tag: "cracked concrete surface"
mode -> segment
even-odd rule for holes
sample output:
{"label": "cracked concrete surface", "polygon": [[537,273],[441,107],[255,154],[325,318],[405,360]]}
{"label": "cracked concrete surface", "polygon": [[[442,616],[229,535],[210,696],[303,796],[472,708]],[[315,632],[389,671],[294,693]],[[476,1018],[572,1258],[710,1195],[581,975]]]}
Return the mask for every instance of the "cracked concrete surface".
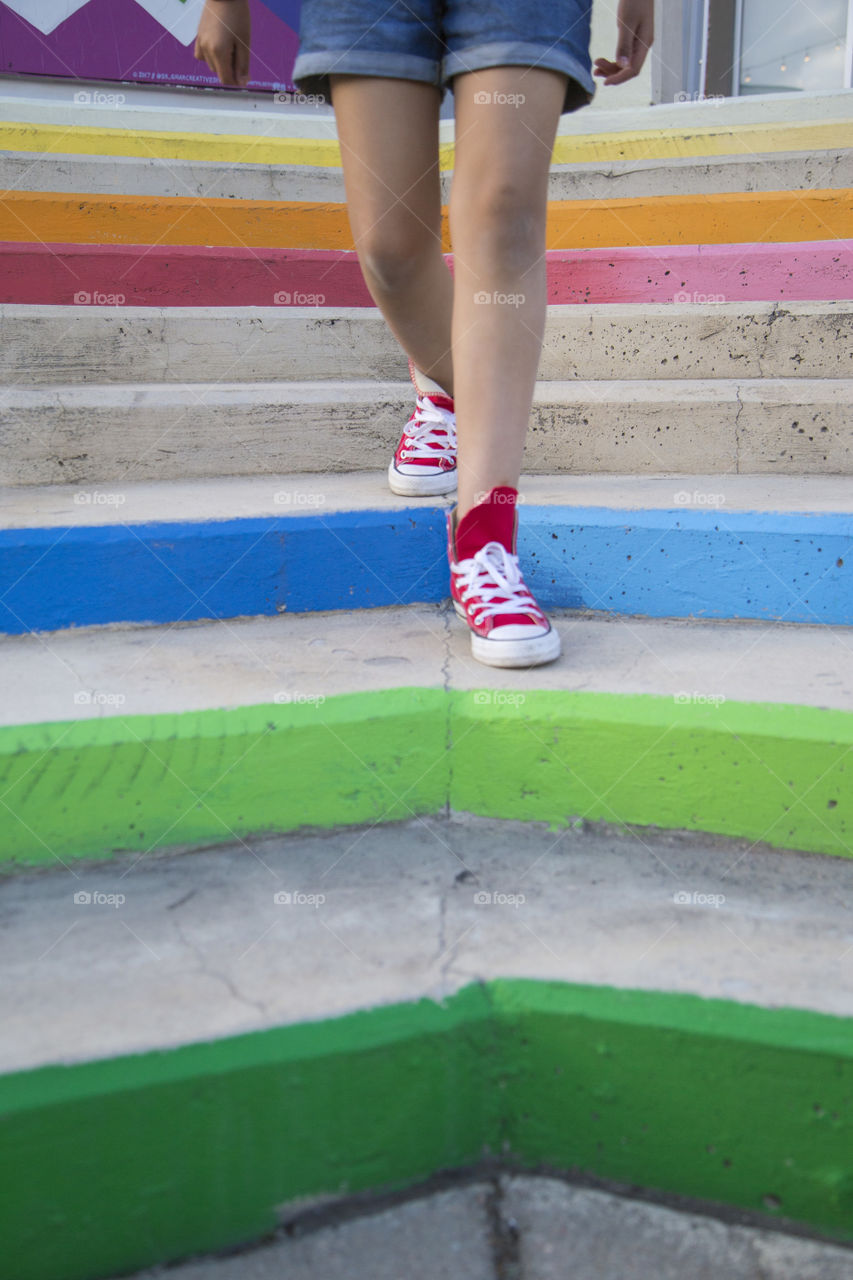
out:
{"label": "cracked concrete surface", "polygon": [[299,1219],[264,1243],[227,1257],[212,1257],[135,1274],[134,1280],[343,1280],[399,1280],[410,1275],[425,1280],[716,1280],[722,1275],[735,1280],[853,1280],[853,1250],[691,1211],[565,1183],[557,1178],[500,1176],[466,1185],[379,1198],[376,1203],[335,1204],[306,1227]]}
{"label": "cracked concrete surface", "polygon": [[576,827],[554,834],[542,824],[504,823],[457,815],[388,826],[254,840],[181,856],[133,855],[61,871],[17,874],[0,883],[3,1042],[0,1070],[11,1071],[49,1062],[78,1061],[213,1038],[425,996],[438,1000],[474,980],[508,976],[689,992],[770,1006],[787,1005],[849,1016],[853,1010],[853,982],[841,962],[853,945],[849,867],[840,859],[764,849],[749,843],[637,828]]}

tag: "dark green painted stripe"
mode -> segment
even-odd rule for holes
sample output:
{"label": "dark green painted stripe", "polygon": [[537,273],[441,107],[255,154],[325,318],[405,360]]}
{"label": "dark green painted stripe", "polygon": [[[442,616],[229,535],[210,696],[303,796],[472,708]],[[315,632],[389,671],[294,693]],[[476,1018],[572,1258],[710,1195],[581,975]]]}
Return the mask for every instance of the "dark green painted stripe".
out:
{"label": "dark green painted stripe", "polygon": [[849,1020],[790,1009],[769,1010],[688,996],[506,980],[466,988],[440,1006],[426,1000],[161,1052],[95,1063],[48,1067],[0,1078],[5,1149],[0,1200],[5,1259],[15,1258],[15,1280],[86,1280],[251,1240],[275,1227],[278,1207],[304,1196],[397,1188],[496,1153],[530,1169],[546,1164],[762,1212],[778,1199],[776,1213],[843,1240],[853,1237],[853,1181],[848,1167],[853,1134],[853,1042]]}
{"label": "dark green painted stripe", "polygon": [[113,852],[225,841],[258,833],[396,820],[451,808],[487,816],[565,824],[572,817],[701,830],[797,849],[846,856],[853,854],[853,714],[797,705],[725,702],[716,706],[659,696],[560,691],[501,694],[407,688],[332,697],[320,702],[17,726],[0,730],[0,793],[5,804],[1,860],[8,864],[49,864],[75,857],[107,857]]}

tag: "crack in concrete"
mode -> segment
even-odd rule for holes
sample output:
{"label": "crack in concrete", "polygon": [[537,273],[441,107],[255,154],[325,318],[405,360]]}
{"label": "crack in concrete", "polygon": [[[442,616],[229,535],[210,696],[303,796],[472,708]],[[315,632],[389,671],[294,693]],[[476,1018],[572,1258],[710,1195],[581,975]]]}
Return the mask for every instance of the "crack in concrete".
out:
{"label": "crack in concrete", "polygon": [[739,425],[741,416],[745,406],[741,396],[741,387],[739,383],[735,384],[735,392],[737,407],[734,423],[735,457],[735,474],[741,474],[741,445],[739,433]]}
{"label": "crack in concrete", "polygon": [[516,1219],[505,1212],[504,1205],[505,1188],[503,1178],[499,1174],[492,1180],[485,1206],[489,1229],[495,1280],[524,1280],[520,1249],[520,1230]]}
{"label": "crack in concrete", "polygon": [[250,1008],[268,1017],[268,1009],[265,1003],[249,999],[240,992],[228,975],[210,967],[206,957],[197,944],[188,937],[184,931],[178,918],[173,916],[172,922],[181,941],[196,957],[199,963],[199,971],[205,976],[215,979],[224,985],[234,1000]]}

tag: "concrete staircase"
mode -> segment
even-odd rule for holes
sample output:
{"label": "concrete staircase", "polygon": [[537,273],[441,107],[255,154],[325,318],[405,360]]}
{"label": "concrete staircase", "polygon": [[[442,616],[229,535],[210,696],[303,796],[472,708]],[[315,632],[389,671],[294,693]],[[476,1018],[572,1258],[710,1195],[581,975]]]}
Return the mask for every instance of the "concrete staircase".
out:
{"label": "concrete staircase", "polygon": [[[62,116],[54,100],[6,103],[1,269],[4,277],[0,645],[7,675],[0,743],[10,950],[12,1028],[0,1083],[17,1159],[41,1188],[8,1200],[20,1280],[91,1280],[259,1239],[310,1204],[422,1185],[441,1170],[558,1171],[768,1228],[850,1243],[850,984],[839,976],[849,946],[844,861],[851,854],[853,711],[853,341],[851,117],[848,95],[657,108],[630,120],[566,119],[551,182],[548,326],[521,487],[521,551],[529,580],[564,636],[561,662],[534,672],[496,672],[472,663],[466,633],[447,607],[443,502],[395,499],[383,474],[410,402],[404,359],[368,299],[350,250],[331,120],[254,111],[170,114],[147,91],[108,119],[91,107]],[[844,1274],[847,1252],[833,1247],[824,1274]],[[785,1276],[784,1247],[769,1270],[731,1274]]]}

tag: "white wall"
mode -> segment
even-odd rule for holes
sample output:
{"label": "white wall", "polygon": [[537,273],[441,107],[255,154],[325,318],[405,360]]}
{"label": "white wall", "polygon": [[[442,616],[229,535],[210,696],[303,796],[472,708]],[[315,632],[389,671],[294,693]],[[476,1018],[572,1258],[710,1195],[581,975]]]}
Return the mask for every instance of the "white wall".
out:
{"label": "white wall", "polygon": [[[639,76],[622,85],[604,87],[599,78],[595,77],[597,88],[593,102],[583,109],[584,113],[600,110],[613,110],[651,105],[651,78],[650,74],[651,58],[649,54]],[[593,63],[596,57],[603,56],[611,59],[615,58],[617,31],[616,18],[617,0],[593,0],[591,45],[590,52]]]}

